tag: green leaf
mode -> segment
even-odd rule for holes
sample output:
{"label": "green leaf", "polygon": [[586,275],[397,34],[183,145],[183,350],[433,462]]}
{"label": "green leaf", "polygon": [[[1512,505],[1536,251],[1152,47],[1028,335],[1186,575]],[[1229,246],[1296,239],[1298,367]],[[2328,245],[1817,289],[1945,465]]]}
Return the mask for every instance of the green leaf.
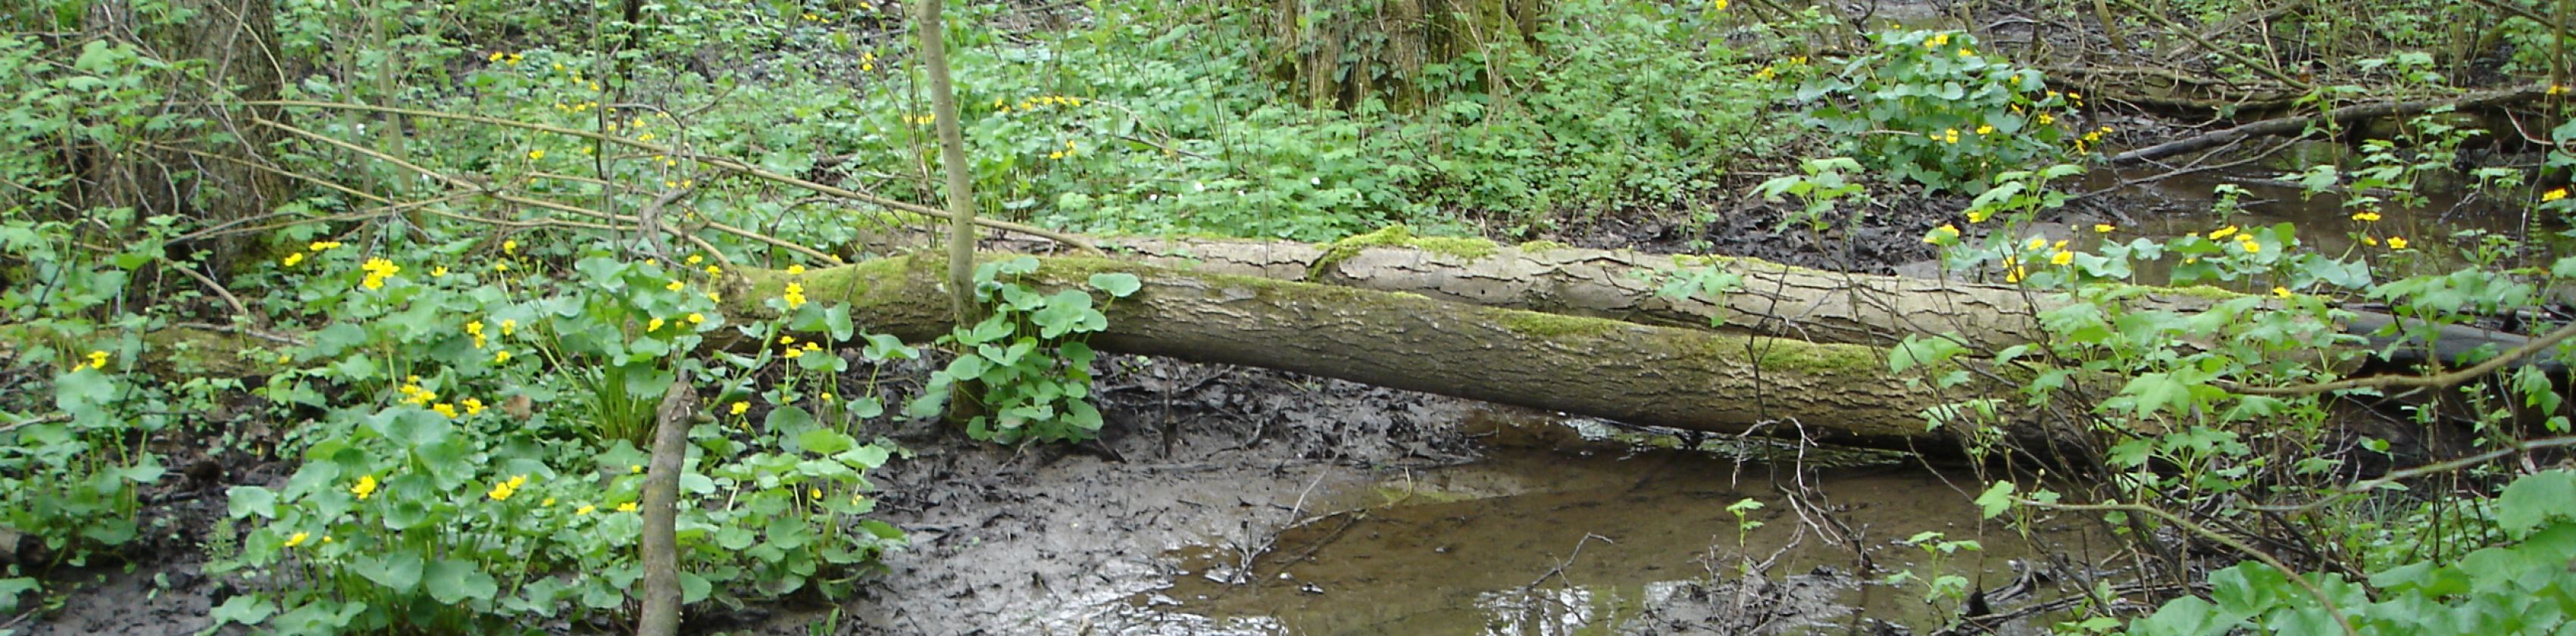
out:
{"label": "green leaf", "polygon": [[358,556],[351,561],[351,570],[399,595],[406,595],[412,592],[423,577],[425,561],[418,553],[408,550],[383,556]]}
{"label": "green leaf", "polygon": [[2553,518],[2564,518],[2570,515],[2569,502],[2576,502],[2576,471],[2560,469],[2540,472],[2516,479],[2500,494],[2495,521],[2508,537],[2519,539]]}
{"label": "green leaf", "polygon": [[236,520],[253,515],[268,519],[276,518],[276,493],[266,488],[255,486],[235,486],[227,490],[228,499],[227,506],[228,513]]}
{"label": "green leaf", "polygon": [[425,577],[428,592],[437,602],[453,605],[470,601],[490,601],[498,590],[497,581],[473,562],[455,559],[443,559],[427,565]]}
{"label": "green leaf", "polygon": [[2009,481],[2000,481],[1993,484],[1976,499],[1975,503],[1980,506],[1983,517],[1989,519],[1997,517],[2012,504],[2016,485]]}
{"label": "green leaf", "polygon": [[1141,281],[1134,274],[1113,272],[1095,274],[1089,277],[1088,282],[1091,287],[1102,290],[1114,298],[1123,298],[1133,294],[1141,288]]}
{"label": "green leaf", "polygon": [[829,428],[815,427],[797,436],[798,444],[808,452],[824,455],[836,454],[856,446],[856,442],[850,436]]}
{"label": "green leaf", "polygon": [[232,597],[222,604],[209,610],[208,616],[213,622],[212,627],[220,627],[229,624],[238,624],[246,626],[258,625],[277,613],[276,603],[259,594],[240,594]]}
{"label": "green leaf", "polygon": [[784,406],[772,410],[766,416],[763,424],[769,430],[784,433],[798,433],[816,427],[816,420],[810,412],[795,406]]}
{"label": "green leaf", "polygon": [[2160,372],[2142,374],[2130,380],[2118,393],[2134,398],[2136,412],[2141,415],[2153,414],[2168,405],[2174,405],[2178,411],[2187,411],[2193,404],[2190,388],[2169,374]]}

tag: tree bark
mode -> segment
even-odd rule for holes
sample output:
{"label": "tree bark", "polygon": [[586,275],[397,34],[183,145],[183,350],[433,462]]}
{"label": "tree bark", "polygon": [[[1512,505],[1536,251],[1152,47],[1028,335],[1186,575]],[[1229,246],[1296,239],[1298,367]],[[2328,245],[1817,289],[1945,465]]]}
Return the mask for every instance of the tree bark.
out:
{"label": "tree bark", "polygon": [[[162,88],[169,96],[168,107],[205,119],[207,128],[180,139],[155,139],[163,148],[116,146],[75,148],[68,160],[81,171],[68,199],[84,209],[127,207],[137,210],[136,220],[155,215],[176,215],[209,227],[242,221],[264,213],[289,200],[293,188],[286,178],[270,171],[269,148],[279,137],[273,130],[243,124],[255,116],[285,122],[279,107],[226,107],[247,100],[274,100],[284,79],[277,55],[273,0],[180,0],[171,4],[194,15],[191,20],[170,25],[140,14],[131,2],[104,2],[92,7],[88,22],[93,31],[132,36],[166,61],[205,60],[204,78],[177,79]],[[258,236],[231,235],[175,247],[194,251],[216,278],[226,277],[232,264],[255,256]],[[241,159],[237,161],[207,160],[197,154]]]}
{"label": "tree bark", "polygon": [[648,472],[641,492],[642,523],[639,560],[644,571],[641,615],[638,621],[638,636],[674,636],[678,631],[683,596],[679,581],[676,523],[679,478],[686,459],[688,431],[697,419],[697,400],[688,369],[679,370],[658,409]]}
{"label": "tree bark", "polygon": [[[1607,318],[1656,325],[1719,329],[1817,342],[1891,346],[1909,335],[1947,335],[1976,351],[2044,342],[2037,316],[2074,302],[2064,294],[2034,292],[2009,285],[1815,270],[1746,258],[1671,256],[1622,251],[1550,247],[1519,248],[1450,239],[1406,240],[1360,240],[1390,245],[1341,246],[1233,240],[1118,239],[1103,243],[1145,262],[1202,272],[1250,276],[1416,294],[1461,303]],[[2482,346],[2509,350],[2528,341],[2527,336],[2462,325],[2444,325],[2429,336],[2379,332],[2401,320],[2388,314],[2356,308],[2338,331],[2355,335],[2387,366],[2404,369],[2433,362],[2459,367],[2483,359]],[[2130,310],[2195,314],[2244,295],[2205,287],[2185,289],[2155,288],[2122,300]],[[1660,273],[1715,266],[1743,280],[1739,290],[1675,299],[1658,295]]]}
{"label": "tree bark", "polygon": [[[1731,434],[1752,432],[1858,445],[1948,447],[1949,431],[1927,429],[1921,410],[1934,405],[1935,393],[1909,385],[1909,375],[1890,373],[1883,349],[1461,304],[1418,295],[1174,269],[1120,260],[1053,256],[1028,281],[1042,289],[1074,288],[1096,272],[1127,272],[1144,281],[1142,291],[1104,307],[1110,325],[1089,342],[1099,350],[1279,369],[1378,385],[1644,424]],[[855,321],[874,331],[921,342],[945,333],[952,326],[935,256],[887,259],[794,275],[768,271],[744,271],[749,287],[726,294],[729,313],[752,318],[769,312],[759,301],[780,295],[788,282],[800,283],[813,302],[848,301]],[[2045,438],[2035,418],[2010,414],[2015,437]],[[2001,394],[2002,386],[1981,384],[1963,389]]]}

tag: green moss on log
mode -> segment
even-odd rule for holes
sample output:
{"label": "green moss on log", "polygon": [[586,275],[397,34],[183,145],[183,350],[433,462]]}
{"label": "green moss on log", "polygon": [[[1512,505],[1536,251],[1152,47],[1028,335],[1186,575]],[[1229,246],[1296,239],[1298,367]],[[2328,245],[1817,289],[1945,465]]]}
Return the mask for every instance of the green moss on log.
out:
{"label": "green moss on log", "polygon": [[1412,248],[1438,255],[1457,257],[1472,261],[1488,258],[1498,253],[1501,247],[1491,241],[1469,238],[1416,236],[1408,226],[1398,224],[1388,226],[1372,232],[1353,236],[1322,245],[1323,252],[1308,269],[1309,280],[1316,279],[1324,272],[1367,248],[1376,247]]}

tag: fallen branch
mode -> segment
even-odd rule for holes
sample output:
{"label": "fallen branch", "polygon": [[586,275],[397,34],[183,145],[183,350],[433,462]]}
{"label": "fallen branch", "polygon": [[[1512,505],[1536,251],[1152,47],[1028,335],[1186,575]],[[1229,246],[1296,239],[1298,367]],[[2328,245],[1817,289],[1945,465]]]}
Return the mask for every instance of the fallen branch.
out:
{"label": "fallen branch", "polygon": [[2111,158],[2114,164],[2137,163],[2216,146],[2251,137],[2299,133],[2315,123],[2330,121],[2339,123],[2383,117],[2407,117],[2444,107],[2463,108],[2481,108],[2535,99],[2546,94],[2547,86],[2535,83],[2511,89],[2469,94],[2450,99],[2432,100],[2377,102],[2336,108],[2317,115],[2286,117],[2256,122],[2125,152]]}

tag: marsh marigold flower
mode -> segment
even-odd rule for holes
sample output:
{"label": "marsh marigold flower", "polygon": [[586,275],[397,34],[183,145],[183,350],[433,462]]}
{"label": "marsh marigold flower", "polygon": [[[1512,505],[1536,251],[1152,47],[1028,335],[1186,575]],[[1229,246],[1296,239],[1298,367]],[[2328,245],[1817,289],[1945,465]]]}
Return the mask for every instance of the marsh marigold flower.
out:
{"label": "marsh marigold flower", "polygon": [[2392,236],[2386,240],[2387,245],[2392,249],[2401,250],[2407,249],[2408,241],[2402,237]]}
{"label": "marsh marigold flower", "polygon": [[303,532],[297,532],[289,536],[282,546],[290,548],[298,546],[306,542],[309,537],[309,533]]}
{"label": "marsh marigold flower", "polygon": [[2210,240],[2222,240],[2239,232],[2239,228],[2233,225],[2229,225],[2217,230],[2212,231],[2207,235]]}
{"label": "marsh marigold flower", "polygon": [[2551,202],[2566,198],[2570,192],[2565,188],[2559,188],[2548,191],[2542,195],[2542,202]]}
{"label": "marsh marigold flower", "polygon": [[638,508],[637,503],[629,501],[631,502],[621,503],[616,509],[617,512],[635,512]]}
{"label": "marsh marigold flower", "polygon": [[356,496],[358,500],[364,501],[370,498],[379,488],[379,481],[371,474],[364,476],[350,488],[350,492]]}

